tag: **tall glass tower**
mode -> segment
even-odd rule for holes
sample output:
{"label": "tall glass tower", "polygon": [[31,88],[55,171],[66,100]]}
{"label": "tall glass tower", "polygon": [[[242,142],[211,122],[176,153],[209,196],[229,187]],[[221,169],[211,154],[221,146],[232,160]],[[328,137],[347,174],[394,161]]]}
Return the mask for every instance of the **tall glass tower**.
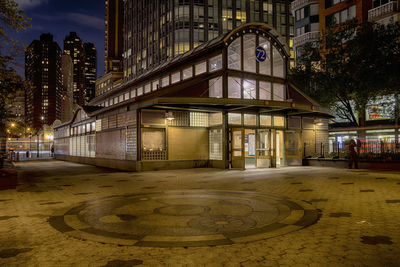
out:
{"label": "tall glass tower", "polygon": [[[130,80],[138,76],[145,71],[161,64],[167,60],[184,53],[202,44],[243,24],[250,22],[263,22],[275,28],[284,38],[291,49],[294,32],[294,20],[291,13],[289,0],[124,0],[124,50],[123,54],[124,80]],[[291,58],[295,58],[292,51]]]}

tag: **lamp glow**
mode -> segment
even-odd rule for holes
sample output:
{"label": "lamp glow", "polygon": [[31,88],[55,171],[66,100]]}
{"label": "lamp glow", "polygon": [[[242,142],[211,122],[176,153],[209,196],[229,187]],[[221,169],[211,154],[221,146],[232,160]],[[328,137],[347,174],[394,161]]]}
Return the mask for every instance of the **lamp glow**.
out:
{"label": "lamp glow", "polygon": [[167,112],[166,113],[166,119],[170,121],[175,119],[171,111]]}

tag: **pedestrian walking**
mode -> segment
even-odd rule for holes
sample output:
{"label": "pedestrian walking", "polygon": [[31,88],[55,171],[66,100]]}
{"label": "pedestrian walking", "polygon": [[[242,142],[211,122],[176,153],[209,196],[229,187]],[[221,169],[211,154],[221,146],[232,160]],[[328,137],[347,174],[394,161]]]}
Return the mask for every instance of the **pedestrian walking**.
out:
{"label": "pedestrian walking", "polygon": [[349,147],[349,158],[348,165],[349,169],[352,169],[354,162],[354,168],[357,169],[358,169],[358,152],[356,151],[357,145],[355,141],[354,140],[350,140]]}

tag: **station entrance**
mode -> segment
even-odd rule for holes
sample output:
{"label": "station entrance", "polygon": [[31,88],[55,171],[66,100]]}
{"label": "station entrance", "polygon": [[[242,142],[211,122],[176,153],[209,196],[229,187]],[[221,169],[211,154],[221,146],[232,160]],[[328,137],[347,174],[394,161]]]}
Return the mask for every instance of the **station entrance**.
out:
{"label": "station entrance", "polygon": [[230,131],[229,141],[230,159],[230,168],[235,169],[267,168],[276,168],[284,165],[284,130],[268,129],[258,129],[236,128],[231,128]]}

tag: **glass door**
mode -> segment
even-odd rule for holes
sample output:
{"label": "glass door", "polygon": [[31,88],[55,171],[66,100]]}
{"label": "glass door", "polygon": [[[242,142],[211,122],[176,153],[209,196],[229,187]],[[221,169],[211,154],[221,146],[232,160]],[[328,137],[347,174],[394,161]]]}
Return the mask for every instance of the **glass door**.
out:
{"label": "glass door", "polygon": [[270,130],[268,129],[261,129],[257,130],[257,140],[256,144],[257,148],[257,151],[256,156],[257,154],[256,166],[259,168],[267,168],[271,167],[271,149],[270,145],[271,141],[270,135]]}
{"label": "glass door", "polygon": [[244,129],[232,129],[231,132],[231,157],[232,163],[231,167],[233,168],[237,168],[244,169],[245,167],[245,162],[244,141]]}
{"label": "glass door", "polygon": [[271,167],[279,167],[284,164],[285,159],[284,142],[284,138],[283,131],[279,130],[276,130],[272,129],[271,132]]}
{"label": "glass door", "polygon": [[277,167],[283,166],[286,164],[285,161],[285,148],[284,141],[285,143],[284,135],[284,131],[280,130],[277,130],[276,133],[276,158],[277,164],[276,162]]}

